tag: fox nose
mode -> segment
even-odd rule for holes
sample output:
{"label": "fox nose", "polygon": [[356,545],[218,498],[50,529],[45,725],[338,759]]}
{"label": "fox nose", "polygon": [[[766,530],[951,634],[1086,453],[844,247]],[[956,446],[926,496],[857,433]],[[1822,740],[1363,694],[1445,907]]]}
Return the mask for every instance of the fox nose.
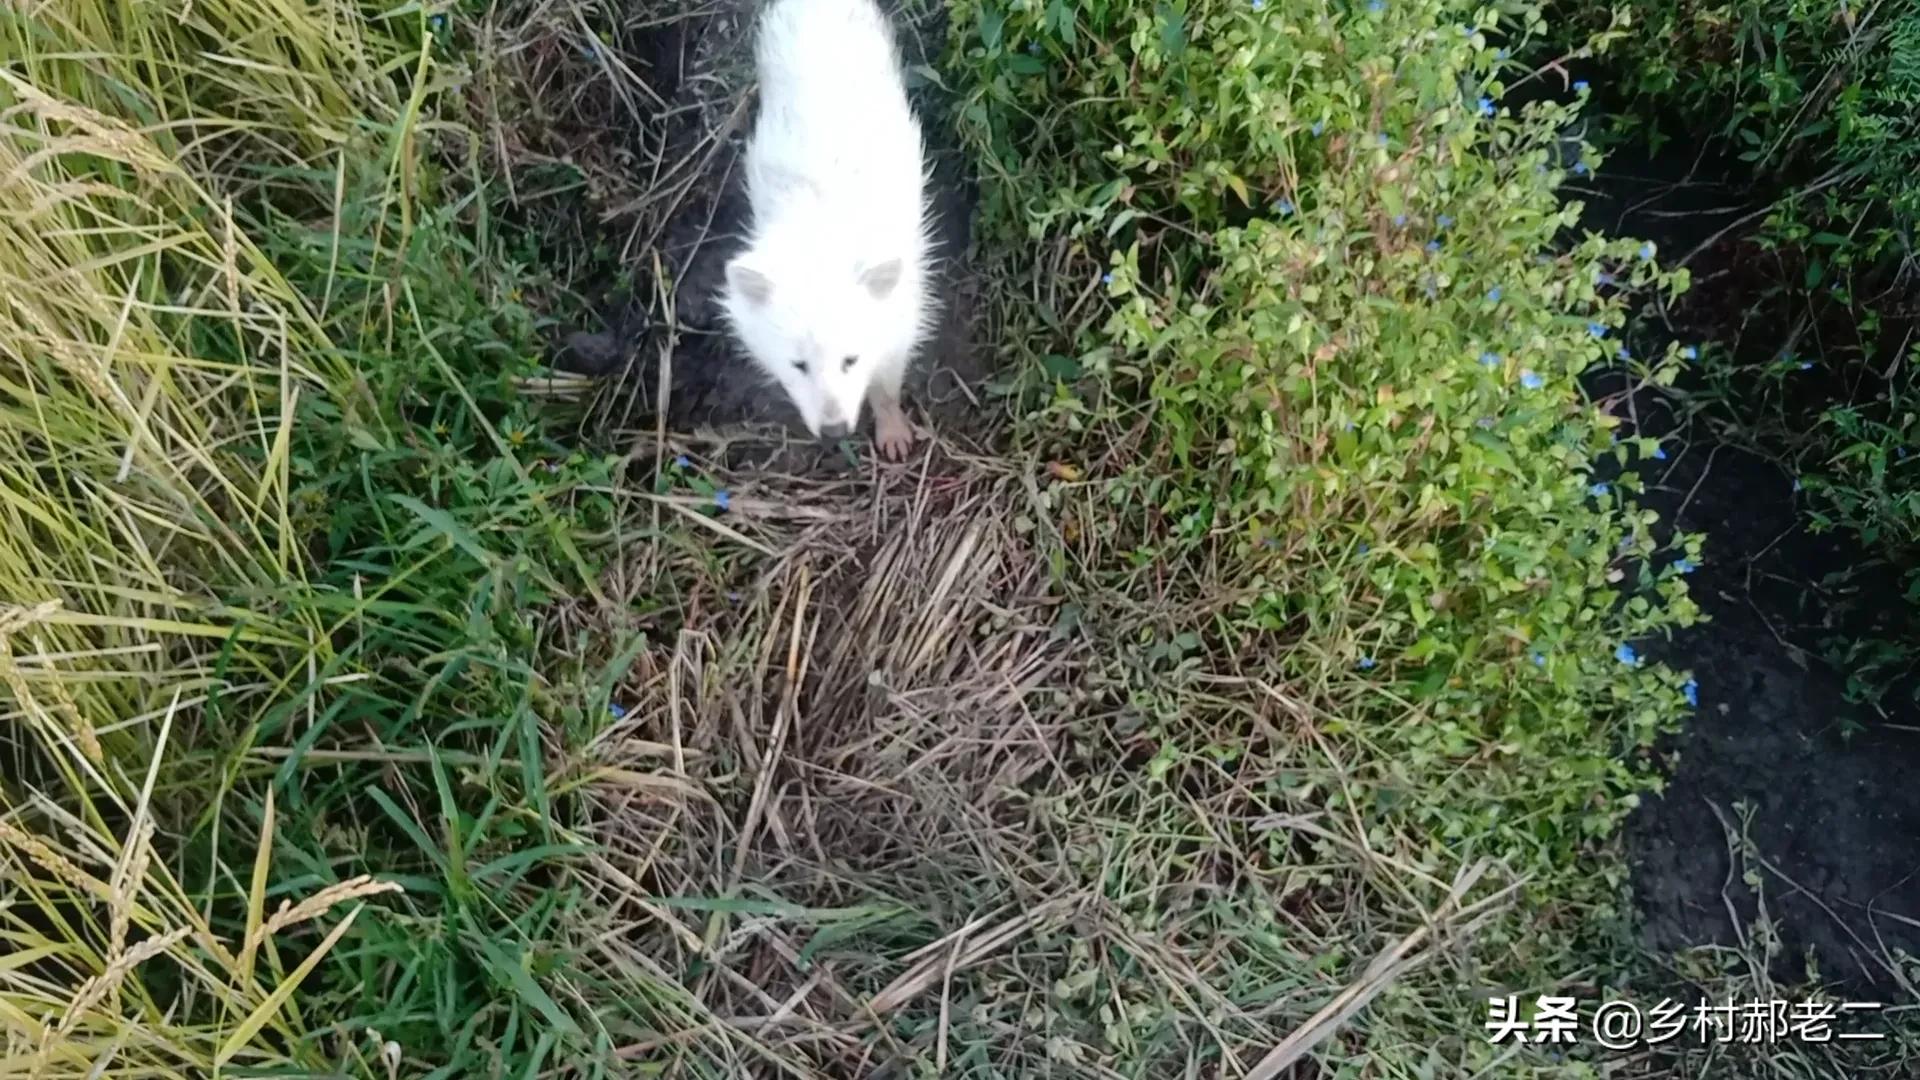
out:
{"label": "fox nose", "polygon": [[823,421],[820,427],[820,434],[823,439],[836,439],[846,437],[850,432],[850,425],[842,419],[833,421]]}

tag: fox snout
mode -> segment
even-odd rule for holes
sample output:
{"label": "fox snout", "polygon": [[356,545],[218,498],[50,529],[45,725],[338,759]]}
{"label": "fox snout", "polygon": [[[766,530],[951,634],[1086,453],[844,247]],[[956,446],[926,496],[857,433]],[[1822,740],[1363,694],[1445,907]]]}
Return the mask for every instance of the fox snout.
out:
{"label": "fox snout", "polygon": [[822,410],[817,426],[817,433],[820,438],[833,439],[846,437],[853,428],[852,418],[845,415],[838,405],[829,401]]}

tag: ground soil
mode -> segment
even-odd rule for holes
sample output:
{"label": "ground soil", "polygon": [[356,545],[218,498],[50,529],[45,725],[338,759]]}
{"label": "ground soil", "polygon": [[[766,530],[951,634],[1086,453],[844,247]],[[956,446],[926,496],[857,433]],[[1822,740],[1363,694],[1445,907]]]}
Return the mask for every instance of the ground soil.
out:
{"label": "ground soil", "polygon": [[[1670,775],[1664,793],[1641,804],[1627,832],[1644,944],[1662,954],[1705,944],[1738,945],[1751,940],[1761,903],[1780,935],[1773,977],[1798,983],[1810,974],[1861,989],[1886,990],[1919,973],[1898,954],[1920,955],[1920,718],[1907,699],[1890,695],[1886,715],[1848,701],[1847,674],[1821,658],[1823,643],[1911,624],[1898,575],[1845,535],[1810,531],[1805,499],[1781,464],[1714,440],[1656,393],[1642,392],[1615,407],[1645,433],[1679,436],[1670,458],[1650,474],[1646,504],[1673,527],[1706,535],[1705,560],[1689,580],[1692,594],[1710,620],[1642,650],[1695,676],[1700,704],[1689,726],[1661,750]],[[1738,174],[1729,165],[1700,161],[1696,147],[1672,147],[1656,157],[1631,160],[1618,153],[1589,197],[1586,226],[1655,239],[1669,261],[1707,244],[1689,264],[1697,284],[1682,304],[1645,313],[1640,353],[1663,347],[1669,330],[1683,341],[1737,342],[1743,350],[1778,350],[1786,334],[1752,323],[1752,270],[1760,255],[1741,228],[1721,232],[1757,203],[1752,194],[1711,178]],[[1596,396],[1625,388],[1617,373],[1590,379]]]}
{"label": "ground soil", "polygon": [[[660,162],[690,162],[698,172],[684,183],[664,181],[628,204],[642,206],[629,227],[627,254],[659,252],[661,274],[642,258],[616,268],[632,271],[632,289],[605,288],[595,299],[597,325],[574,326],[558,359],[561,366],[608,376],[602,409],[615,425],[658,415],[659,367],[664,357],[672,372],[664,411],[676,429],[744,424],[784,425],[793,436],[805,431],[783,393],[748,363],[727,332],[718,300],[726,261],[744,245],[749,215],[739,162],[754,119],[751,2],[722,0],[672,19],[628,27],[620,42],[647,97],[664,104],[657,121],[606,134],[629,140],[628,158]],[[975,194],[952,135],[947,98],[918,74],[936,58],[944,40],[944,6],[916,16],[897,2],[881,1],[896,27],[910,89],[927,144],[940,317],[909,373],[905,396],[910,419],[946,429],[978,427],[982,412],[980,386],[988,373],[987,355],[975,346],[975,290],[967,259]],[[862,433],[871,433],[871,414],[862,419]]]}

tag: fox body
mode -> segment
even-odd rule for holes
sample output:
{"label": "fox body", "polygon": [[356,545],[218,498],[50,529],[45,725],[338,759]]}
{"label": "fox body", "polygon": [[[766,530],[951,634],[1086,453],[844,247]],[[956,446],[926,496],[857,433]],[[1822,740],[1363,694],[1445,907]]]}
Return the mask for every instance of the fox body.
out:
{"label": "fox body", "polygon": [[748,245],[727,264],[722,305],[735,334],[753,362],[781,385],[816,438],[844,436],[859,423],[863,400],[874,406],[876,443],[888,457],[902,457],[914,439],[898,404],[904,373],[930,325],[926,176],[921,128],[910,106],[892,30],[873,0],[774,0],[761,17],[755,48],[760,81],[760,112],[745,154],[745,175],[752,217]]}

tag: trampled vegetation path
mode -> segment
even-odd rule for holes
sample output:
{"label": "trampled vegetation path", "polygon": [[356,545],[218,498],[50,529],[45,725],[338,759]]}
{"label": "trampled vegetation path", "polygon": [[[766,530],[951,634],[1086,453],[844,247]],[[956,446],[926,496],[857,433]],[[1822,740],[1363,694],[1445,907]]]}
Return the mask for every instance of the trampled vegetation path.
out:
{"label": "trampled vegetation path", "polygon": [[[1896,1008],[1876,1043],[1742,1044],[1690,1038],[1631,1050],[1489,1038],[1488,999],[1814,996],[1749,904],[1823,946],[1767,880],[1648,949],[1646,869],[1648,803],[1673,740],[1739,737],[1693,714],[1727,679],[1688,667],[1702,539],[1642,513],[1689,434],[1630,427],[1582,387],[1631,379],[1647,406],[1685,413],[1705,336],[1651,332],[1685,284],[1663,237],[1585,234],[1576,204],[1602,158],[1562,136],[1592,95],[1564,72],[1599,15],[1371,2],[892,3],[934,146],[947,312],[908,398],[926,436],[905,465],[798,438],[727,347],[710,300],[743,214],[733,159],[752,112],[748,0],[256,5],[75,0],[0,13],[0,789],[0,1076],[1377,1077],[1912,1076],[1915,1035]],[[1879,941],[1866,973],[1911,1006],[1910,960]],[[1690,862],[1731,866],[1723,830]]]}

